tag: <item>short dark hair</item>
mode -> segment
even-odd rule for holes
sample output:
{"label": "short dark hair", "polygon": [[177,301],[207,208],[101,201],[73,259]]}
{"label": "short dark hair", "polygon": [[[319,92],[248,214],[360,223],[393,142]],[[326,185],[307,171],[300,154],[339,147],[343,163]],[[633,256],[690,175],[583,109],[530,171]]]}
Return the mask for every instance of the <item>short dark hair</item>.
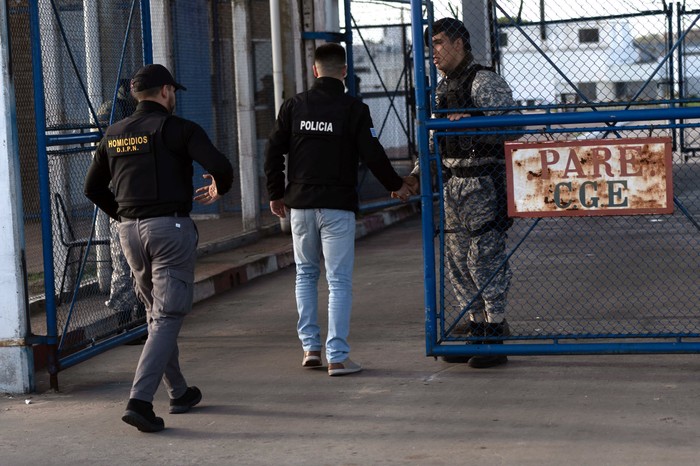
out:
{"label": "short dark hair", "polygon": [[346,53],[344,48],[340,45],[336,43],[326,43],[316,48],[314,55],[314,62],[318,62],[323,67],[337,70],[341,70],[346,64]]}
{"label": "short dark hair", "polygon": [[[443,33],[452,41],[458,39],[462,39],[466,51],[471,51],[470,39],[470,35],[463,22],[457,19],[448,17],[437,20],[432,25],[432,36],[434,36]],[[424,41],[426,46],[430,46],[431,32],[431,28],[426,28],[424,32]]]}

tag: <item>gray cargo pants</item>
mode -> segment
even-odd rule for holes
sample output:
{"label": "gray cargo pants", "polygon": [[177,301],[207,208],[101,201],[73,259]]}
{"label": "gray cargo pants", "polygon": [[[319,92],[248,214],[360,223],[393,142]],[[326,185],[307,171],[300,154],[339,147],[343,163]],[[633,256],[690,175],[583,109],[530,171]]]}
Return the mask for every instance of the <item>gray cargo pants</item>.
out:
{"label": "gray cargo pants", "polygon": [[171,399],[183,396],[188,386],[180,370],[177,340],[185,315],[192,309],[194,273],[198,235],[193,221],[188,217],[176,217],[172,216],[135,220],[123,219],[119,227],[120,242],[134,277],[136,293],[146,307],[148,330],[148,336],[139,360],[129,398],[151,402],[162,378]]}

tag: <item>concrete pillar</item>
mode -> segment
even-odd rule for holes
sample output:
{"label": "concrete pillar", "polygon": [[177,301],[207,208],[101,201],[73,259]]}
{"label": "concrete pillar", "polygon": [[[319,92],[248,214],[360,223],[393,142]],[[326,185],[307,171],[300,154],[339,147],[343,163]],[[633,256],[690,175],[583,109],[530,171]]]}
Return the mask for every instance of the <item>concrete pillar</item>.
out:
{"label": "concrete pillar", "polygon": [[241,187],[242,222],[244,231],[254,231],[260,229],[259,184],[258,180],[254,94],[253,61],[251,50],[249,20],[250,15],[249,4],[246,0],[233,0],[233,41],[238,130],[239,158],[239,172]]}
{"label": "concrete pillar", "polygon": [[[489,25],[488,6],[486,0],[463,0],[462,7],[463,17],[461,18],[470,34],[470,40],[475,62],[486,65],[490,65],[492,60],[490,34]],[[436,20],[441,18],[440,14],[436,12],[435,18]]]}
{"label": "concrete pillar", "polygon": [[[88,96],[96,111],[103,102],[102,75],[100,56],[101,47],[99,29],[100,21],[97,2],[85,2],[83,14],[84,22],[86,77]],[[101,292],[109,292],[111,280],[110,248],[108,244],[99,246],[92,246],[96,252],[98,285]],[[109,225],[109,219],[103,212],[99,211],[97,217],[95,228],[95,238],[109,238],[110,234]],[[88,118],[93,117],[89,113]]]}
{"label": "concrete pillar", "polygon": [[26,283],[24,228],[22,213],[21,188],[19,173],[19,152],[17,134],[13,78],[10,63],[8,11],[5,0],[0,0],[0,257],[0,292],[3,304],[0,308],[0,392],[17,393],[28,393],[34,390],[34,374],[32,349],[26,339],[29,333],[28,302]]}
{"label": "concrete pillar", "polygon": [[305,71],[307,67],[306,58],[302,53],[303,45],[302,35],[303,29],[301,14],[296,0],[289,0],[291,16],[291,27],[293,44],[294,76],[294,93],[298,93],[302,92],[306,89],[305,76]]}
{"label": "concrete pillar", "polygon": [[[322,0],[300,0],[302,8],[301,21],[301,28],[303,32],[313,32],[322,30],[322,26],[317,24],[317,15],[315,12],[322,6],[317,3]],[[307,89],[313,84],[314,78],[312,69],[314,52],[316,46],[314,40],[305,40],[303,43],[303,50],[304,60],[306,67],[303,71],[304,73],[303,90]],[[323,13],[318,14],[323,16]]]}
{"label": "concrete pillar", "polygon": [[150,0],[151,25],[153,46],[153,63],[161,64],[170,70],[174,71],[174,65],[172,45],[172,34],[170,16],[170,1],[162,0]]}

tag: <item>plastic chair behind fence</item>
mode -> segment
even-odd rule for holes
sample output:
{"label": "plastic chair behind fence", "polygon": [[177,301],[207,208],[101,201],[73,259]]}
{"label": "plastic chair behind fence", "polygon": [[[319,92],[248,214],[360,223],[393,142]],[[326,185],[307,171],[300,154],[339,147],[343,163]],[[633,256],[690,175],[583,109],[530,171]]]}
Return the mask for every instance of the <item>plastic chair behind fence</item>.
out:
{"label": "plastic chair behind fence", "polygon": [[[65,256],[62,262],[57,265],[62,266],[61,280],[58,292],[57,305],[60,305],[63,299],[66,278],[70,265],[77,263],[82,263],[84,255],[89,253],[87,247],[89,242],[90,246],[105,245],[109,245],[110,242],[109,238],[94,238],[90,241],[89,236],[80,238],[76,237],[75,232],[62,197],[59,193],[54,193],[54,201],[59,237],[60,240],[65,249]],[[72,252],[77,249],[81,251],[77,258],[71,259]],[[73,282],[78,286],[79,271],[81,270],[77,269]]]}

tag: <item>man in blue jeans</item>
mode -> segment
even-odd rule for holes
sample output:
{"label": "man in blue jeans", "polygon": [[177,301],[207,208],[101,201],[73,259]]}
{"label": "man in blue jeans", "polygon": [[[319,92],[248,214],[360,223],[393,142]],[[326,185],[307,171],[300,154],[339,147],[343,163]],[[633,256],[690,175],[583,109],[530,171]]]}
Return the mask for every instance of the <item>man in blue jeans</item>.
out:
{"label": "man in blue jeans", "polygon": [[[358,165],[361,159],[385,188],[404,200],[408,197],[409,189],[393,168],[376,136],[368,106],[345,92],[344,84],[347,68],[344,48],[338,44],[328,43],[316,48],[313,69],[316,80],[311,89],[285,101],[279,112],[275,127],[266,146],[265,167],[271,212],[283,219],[286,215],[285,207],[289,208],[296,268],[296,298],[299,317],[297,328],[304,352],[302,367],[318,367],[322,365],[320,328],[317,323],[318,305],[317,285],[320,274],[320,258],[323,253],[329,290],[327,349],[328,375],[335,376],[359,372],[362,366],[350,360],[348,341],[352,300],[352,275],[354,260],[355,217],[359,204],[357,192]],[[285,188],[285,154],[288,154],[288,183]]]}

